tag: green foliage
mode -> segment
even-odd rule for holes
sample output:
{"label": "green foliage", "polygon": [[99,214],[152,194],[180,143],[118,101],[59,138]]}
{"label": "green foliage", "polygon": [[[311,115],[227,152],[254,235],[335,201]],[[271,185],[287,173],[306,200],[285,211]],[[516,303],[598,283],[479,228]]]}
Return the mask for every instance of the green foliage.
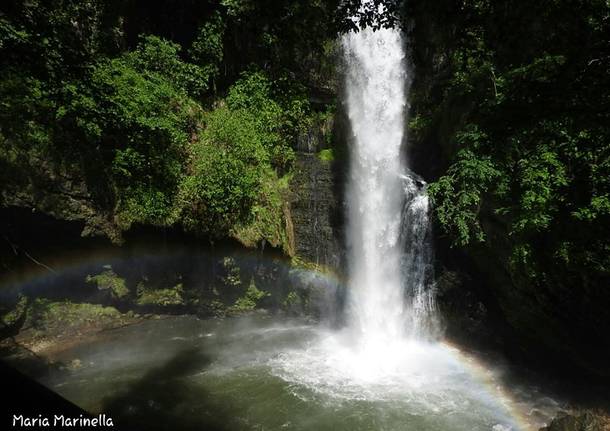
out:
{"label": "green foliage", "polygon": [[252,11],[255,5],[251,0],[221,0],[220,2],[222,6],[226,8],[228,15],[233,16],[237,16],[245,14]]}
{"label": "green foliage", "polygon": [[26,42],[29,36],[28,32],[22,29],[18,28],[9,21],[3,17],[0,17],[0,49],[1,49],[7,46],[16,45]]}
{"label": "green foliage", "polygon": [[[222,58],[205,58],[205,51],[197,51],[199,62],[209,59],[210,63],[204,63],[200,65],[184,62],[179,55],[181,47],[177,44],[152,35],[140,36],[140,42],[135,51],[124,55],[124,62],[140,73],[147,75],[155,74],[165,79],[176,87],[183,90],[193,97],[200,97],[208,88],[208,81],[217,74],[217,63]],[[194,42],[199,49],[204,50],[204,48],[199,46],[198,41]]]}
{"label": "green foliage", "polygon": [[260,301],[261,300],[270,295],[266,292],[262,291],[257,288],[253,280],[251,280],[247,290],[243,296],[237,299],[233,306],[229,307],[229,311],[235,313],[250,311],[255,309]]}
{"label": "green foliage", "polygon": [[454,72],[447,88],[447,94],[458,95],[466,95],[473,92],[482,87],[487,87],[490,82],[495,86],[494,59],[493,60],[494,53],[486,47],[482,36],[483,30],[479,27],[475,27],[466,32],[464,36],[463,45],[452,53],[451,63],[454,65]]}
{"label": "green foliage", "polygon": [[308,85],[318,66],[311,53],[321,52],[336,31],[336,3],[290,1],[278,6],[271,2],[231,1],[202,5],[187,4],[173,5],[170,20],[161,6],[154,6],[152,11],[135,11],[119,2],[89,1],[20,2],[9,0],[0,17],[0,178],[3,185],[2,196],[11,195],[13,190],[47,193],[50,187],[61,191],[59,199],[45,199],[52,206],[67,207],[71,217],[85,217],[97,226],[88,226],[87,232],[122,232],[137,224],[164,226],[181,225],[194,232],[215,237],[231,235],[250,245],[265,239],[275,246],[286,246],[284,215],[288,180],[294,158],[291,143],[310,125],[314,116],[308,102]]}
{"label": "green foliage", "polygon": [[430,124],[430,118],[422,115],[417,115],[415,116],[409,120],[409,123],[408,127],[409,131],[417,133],[421,131],[426,129]]}
{"label": "green foliage", "polygon": [[9,326],[14,324],[27,312],[28,302],[28,297],[20,295],[16,304],[12,307],[6,307],[6,303],[2,305],[2,309],[0,311],[0,323]]}
{"label": "green foliage", "polygon": [[272,146],[280,139],[277,135],[279,123],[281,120],[282,111],[279,105],[271,96],[271,83],[264,73],[257,71],[242,74],[242,79],[236,82],[229,90],[226,100],[227,107],[233,112],[245,111],[244,112],[256,113],[256,121],[258,128],[262,131],[267,133],[267,139],[266,146]]}
{"label": "green foliage", "polygon": [[212,19],[201,26],[197,35],[191,46],[189,53],[193,62],[199,66],[203,75],[208,80],[214,80],[219,73],[219,69],[224,55],[223,38],[226,27],[225,23],[217,13]]}
{"label": "green foliage", "polygon": [[112,52],[117,47],[120,22],[118,11],[105,1],[93,0],[84,2],[76,0],[56,1],[31,1],[27,2],[8,0],[0,18],[0,47],[3,51],[0,57],[0,65],[20,70],[24,74],[43,80],[60,81],[81,77],[86,73],[86,68],[95,61],[100,52]]}
{"label": "green foliage", "polygon": [[95,325],[102,326],[114,323],[120,324],[124,316],[118,310],[113,307],[105,307],[99,304],[79,303],[75,303],[68,301],[56,302],[42,298],[35,298],[31,304],[28,313],[28,320],[27,324],[39,331],[47,332],[51,331],[65,334],[69,329],[76,328],[80,330],[86,325]]}
{"label": "green foliage", "polygon": [[320,160],[326,163],[332,163],[335,159],[334,150],[331,148],[328,149],[324,149],[320,151],[317,155]]}
{"label": "green foliage", "polygon": [[123,299],[129,295],[129,290],[126,285],[125,280],[117,275],[112,269],[107,269],[101,273],[93,276],[89,274],[86,279],[87,282],[95,284],[99,290],[109,290],[113,298],[118,299]]}
{"label": "green foliage", "polygon": [[[523,274],[536,283],[550,283],[553,277],[573,280],[574,284],[589,284],[608,276],[610,265],[610,212],[610,122],[609,75],[608,8],[604,2],[580,2],[577,10],[562,2],[549,1],[534,5],[512,0],[497,2],[476,1],[463,3],[464,13],[458,17],[460,31],[448,40],[445,49],[452,53],[445,64],[450,76],[429,94],[442,95],[436,100],[428,100],[430,110],[436,109],[439,116],[458,118],[458,126],[443,138],[451,142],[451,163],[430,189],[439,226],[457,245],[464,246],[483,240],[490,229],[506,233],[512,274]],[[418,136],[423,136],[439,123],[421,124],[417,121]],[[456,116],[450,109],[461,109]],[[520,30],[514,31],[517,22]]]}
{"label": "green foliage", "polygon": [[242,284],[240,272],[240,268],[233,257],[224,257],[222,261],[222,265],[225,271],[226,271],[226,275],[222,279],[222,283],[227,286],[238,287]]}
{"label": "green foliage", "polygon": [[232,235],[247,246],[253,246],[263,239],[273,246],[282,248],[287,253],[289,249],[288,241],[284,221],[284,207],[290,192],[289,188],[290,174],[279,179],[274,171],[267,169],[260,179],[259,190],[250,210],[250,215],[245,222],[237,223],[232,230]]}
{"label": "green foliage", "polygon": [[230,88],[226,99],[227,105],[231,110],[246,110],[252,113],[256,113],[260,129],[267,133],[267,147],[271,150],[272,162],[277,169],[281,170],[286,169],[293,159],[292,152],[286,142],[294,140],[298,134],[310,125],[312,114],[304,87],[284,76],[272,81],[268,77],[265,73],[256,69],[243,73],[241,78]]}
{"label": "green foliage", "polygon": [[[128,226],[135,222],[157,224],[169,224],[175,192],[184,171],[185,147],[197,127],[198,107],[187,95],[186,91],[193,81],[180,81],[182,75],[189,75],[193,65],[187,65],[178,58],[176,45],[149,36],[142,41],[137,50],[115,59],[102,61],[94,67],[90,79],[77,86],[67,86],[64,91],[69,104],[58,111],[58,118],[65,126],[65,130],[72,130],[69,138],[85,152],[97,146],[104,163],[108,165],[108,174],[117,190],[116,210],[120,224]],[[179,86],[176,82],[183,82],[186,87]]]}
{"label": "green foliage", "polygon": [[315,115],[312,111],[308,99],[306,86],[297,82],[291,77],[284,74],[273,82],[273,87],[271,90],[271,95],[277,102],[282,110],[280,130],[283,136],[291,140],[296,139],[299,133],[303,132],[310,126]]}
{"label": "green foliage", "polygon": [[184,301],[183,297],[184,291],[181,283],[172,288],[160,289],[148,289],[140,284],[137,290],[137,299],[136,301],[138,305],[145,305],[168,306],[183,305]]}
{"label": "green foliage", "polygon": [[245,110],[232,111],[224,106],[210,113],[206,118],[206,126],[202,138],[191,147],[191,172],[181,183],[178,198],[179,216],[186,228],[216,235],[226,234],[234,224],[247,218],[251,207],[256,198],[263,167],[270,160],[265,145],[266,133],[259,128],[256,116]]}
{"label": "green foliage", "polygon": [[294,307],[300,304],[300,298],[295,291],[290,291],[292,292],[289,292],[285,299],[283,303],[283,307],[288,309],[292,307]]}
{"label": "green foliage", "polygon": [[496,168],[490,158],[477,156],[477,152],[483,145],[488,145],[487,136],[475,126],[457,135],[456,139],[462,148],[458,153],[456,162],[448,169],[447,173],[436,182],[429,186],[429,192],[433,203],[436,216],[446,232],[452,235],[455,243],[462,246],[467,244],[472,240],[483,241],[485,237],[478,220],[478,216],[482,203],[482,198],[492,187],[496,188],[501,174]]}
{"label": "green foliage", "polygon": [[40,154],[48,151],[51,144],[51,127],[46,121],[52,117],[55,104],[49,98],[48,90],[46,90],[43,82],[33,77],[23,76],[16,72],[8,71],[0,81],[0,121],[2,125],[0,132],[0,146],[5,152],[12,151],[18,151],[22,156],[29,152]]}
{"label": "green foliage", "polygon": [[513,226],[513,232],[532,231],[541,231],[548,229],[558,210],[560,204],[564,199],[562,190],[568,183],[566,168],[555,151],[545,145],[539,145],[528,158],[519,160],[517,164],[519,195],[518,209]]}
{"label": "green foliage", "polygon": [[281,131],[284,124],[284,112],[279,104],[271,96],[271,84],[262,72],[251,72],[230,88],[225,102],[205,116],[205,128],[199,140],[190,147],[190,171],[181,183],[177,200],[176,215],[187,229],[207,233],[214,236],[232,234],[247,244],[254,244],[264,238],[281,245],[283,228],[282,222],[283,186],[277,174],[289,170],[294,155]]}

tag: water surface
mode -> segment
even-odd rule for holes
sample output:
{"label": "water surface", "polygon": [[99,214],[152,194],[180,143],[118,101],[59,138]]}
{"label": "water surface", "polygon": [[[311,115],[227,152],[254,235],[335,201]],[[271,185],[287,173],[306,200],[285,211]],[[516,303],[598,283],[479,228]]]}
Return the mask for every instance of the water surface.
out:
{"label": "water surface", "polygon": [[541,418],[532,414],[540,402],[522,394],[520,399],[503,387],[499,374],[486,369],[473,358],[446,344],[407,341],[390,346],[360,346],[346,334],[327,330],[300,320],[284,320],[258,316],[220,320],[202,320],[192,317],[180,317],[149,321],[104,333],[93,341],[63,352],[56,358],[71,365],[70,369],[52,373],[43,382],[64,397],[92,412],[109,412],[119,423],[138,424],[143,429],[310,430],[437,430],[508,430],[533,429],[541,424]]}

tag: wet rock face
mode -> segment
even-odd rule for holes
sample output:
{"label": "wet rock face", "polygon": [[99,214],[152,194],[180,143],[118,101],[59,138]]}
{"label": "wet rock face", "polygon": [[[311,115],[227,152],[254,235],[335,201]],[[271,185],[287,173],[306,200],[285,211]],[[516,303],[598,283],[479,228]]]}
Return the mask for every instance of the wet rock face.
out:
{"label": "wet rock face", "polygon": [[[339,271],[343,262],[343,209],[342,190],[343,186],[344,158],[331,141],[336,142],[337,126],[330,120],[316,123],[299,138],[296,147],[296,160],[291,187],[292,195],[290,210],[294,237],[295,255],[305,261]],[[333,139],[329,139],[329,134],[333,135]],[[324,154],[331,154],[330,158]]]}
{"label": "wet rock face", "polygon": [[2,190],[0,192],[0,209],[7,211],[27,210],[33,213],[40,213],[56,219],[81,225],[81,235],[89,237],[104,236],[116,243],[122,242],[121,232],[111,216],[111,209],[115,204],[112,193],[104,182],[99,180],[103,174],[89,176],[82,168],[73,166],[68,168],[50,160],[42,160],[24,166],[7,168],[3,166],[6,171],[1,173]]}
{"label": "wet rock face", "polygon": [[467,274],[442,268],[437,276],[436,284],[437,294],[437,303],[442,316],[445,334],[454,339],[460,340],[476,340],[483,344],[489,345],[494,343],[494,335],[489,324],[489,311],[471,288],[472,280]]}
{"label": "wet rock face", "polygon": [[296,167],[292,186],[294,191],[291,206],[292,221],[294,226],[295,248],[296,255],[310,262],[337,269],[341,265],[342,254],[339,231],[339,222],[341,207],[335,196],[335,180],[332,169],[331,163],[321,161],[316,154],[301,152],[297,154]]}

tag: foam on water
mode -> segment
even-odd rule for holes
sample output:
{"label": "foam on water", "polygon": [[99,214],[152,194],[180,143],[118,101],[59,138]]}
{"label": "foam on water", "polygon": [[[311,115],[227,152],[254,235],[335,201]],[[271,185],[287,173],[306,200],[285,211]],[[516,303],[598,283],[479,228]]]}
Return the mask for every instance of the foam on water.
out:
{"label": "foam on water", "polygon": [[295,394],[308,398],[306,394],[313,393],[326,398],[330,404],[345,401],[381,402],[399,404],[404,411],[417,415],[457,415],[461,416],[475,414],[487,419],[492,418],[507,429],[522,429],[511,413],[510,400],[494,389],[499,384],[491,372],[477,374],[473,372],[472,358],[467,359],[459,350],[446,344],[403,338],[392,344],[362,344],[354,341],[349,331],[341,332],[320,332],[305,349],[301,347],[281,352],[268,361],[272,374],[294,384]]}

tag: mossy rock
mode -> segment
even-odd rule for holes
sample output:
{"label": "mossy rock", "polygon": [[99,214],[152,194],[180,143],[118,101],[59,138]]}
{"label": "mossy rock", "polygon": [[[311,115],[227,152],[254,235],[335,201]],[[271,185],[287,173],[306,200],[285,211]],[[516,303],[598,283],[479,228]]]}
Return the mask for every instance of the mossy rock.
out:
{"label": "mossy rock", "polygon": [[288,313],[292,315],[301,315],[307,311],[309,305],[307,292],[302,292],[290,291],[282,302],[282,309]]}
{"label": "mossy rock", "polygon": [[335,154],[332,148],[327,148],[329,149],[324,149],[318,152],[317,157],[323,162],[328,163],[332,163],[335,159]]}
{"label": "mossy rock", "polygon": [[4,314],[0,316],[1,322],[8,326],[15,324],[18,320],[22,318],[23,314],[27,311],[26,309],[28,305],[27,299],[25,296],[21,296],[18,301],[12,309]]}
{"label": "mossy rock", "polygon": [[136,301],[138,305],[170,306],[174,306],[185,305],[184,295],[184,291],[182,283],[180,283],[171,288],[161,289],[146,289],[141,283],[138,289],[138,297]]}
{"label": "mossy rock", "polygon": [[124,316],[116,308],[97,304],[83,303],[74,303],[69,301],[55,302],[45,299],[38,298],[30,305],[27,324],[36,330],[45,332],[51,330],[77,328],[87,325],[103,326],[110,323],[121,321]]}
{"label": "mossy rock", "polygon": [[241,313],[254,310],[262,299],[269,296],[269,293],[258,289],[255,284],[253,279],[250,283],[248,288],[243,296],[239,297],[231,307],[229,307],[227,311],[230,313]]}
{"label": "mossy rock", "polygon": [[610,418],[590,411],[587,411],[577,416],[571,415],[566,415],[553,419],[549,426],[541,429],[541,431],[608,431],[610,428]]}
{"label": "mossy rock", "polygon": [[129,290],[124,279],[116,274],[110,266],[101,273],[96,275],[87,275],[86,282],[96,284],[98,289],[104,291],[109,291],[113,299],[125,299],[129,294]]}

